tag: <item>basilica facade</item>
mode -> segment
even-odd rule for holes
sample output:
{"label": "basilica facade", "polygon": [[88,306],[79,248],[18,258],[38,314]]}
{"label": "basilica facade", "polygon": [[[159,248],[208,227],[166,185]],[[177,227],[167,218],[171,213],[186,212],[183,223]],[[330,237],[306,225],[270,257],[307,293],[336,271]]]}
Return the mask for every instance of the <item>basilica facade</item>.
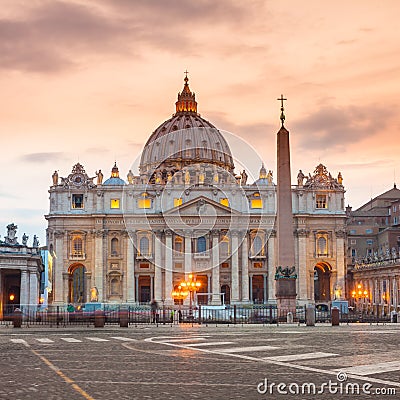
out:
{"label": "basilica facade", "polygon": [[[245,170],[236,174],[230,147],[221,132],[198,113],[195,95],[191,90],[186,76],[183,89],[178,95],[175,113],[151,134],[142,152],[138,174],[129,170],[123,178],[115,162],[109,178],[105,179],[101,169],[92,178],[78,162],[66,177],[59,177],[55,171],[50,189],[50,209],[48,214],[47,247],[53,259],[52,284],[49,301],[55,304],[98,302],[148,303],[153,299],[167,305],[174,304],[173,292],[190,273],[198,283],[197,302],[205,304],[275,304],[275,271],[277,266],[276,209],[276,189],[272,171],[261,167],[258,179],[251,183]],[[298,303],[303,304],[311,301],[326,302],[345,297],[345,231],[344,189],[341,173],[334,177],[321,163],[308,176],[299,171],[296,184],[292,186],[292,195]]]}

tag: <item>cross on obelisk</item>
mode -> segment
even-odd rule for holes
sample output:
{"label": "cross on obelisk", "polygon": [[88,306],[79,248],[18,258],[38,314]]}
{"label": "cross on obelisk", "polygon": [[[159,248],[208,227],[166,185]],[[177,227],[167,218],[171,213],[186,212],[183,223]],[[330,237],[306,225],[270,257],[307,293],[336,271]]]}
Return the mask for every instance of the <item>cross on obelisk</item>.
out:
{"label": "cross on obelisk", "polygon": [[185,76],[186,79],[189,72],[188,73],[187,68],[185,72],[184,70]]}
{"label": "cross on obelisk", "polygon": [[285,119],[284,110],[284,103],[282,102],[287,101],[287,99],[283,97],[283,94],[281,94],[281,97],[276,100],[281,101],[281,115],[280,117],[281,121],[283,127]]}

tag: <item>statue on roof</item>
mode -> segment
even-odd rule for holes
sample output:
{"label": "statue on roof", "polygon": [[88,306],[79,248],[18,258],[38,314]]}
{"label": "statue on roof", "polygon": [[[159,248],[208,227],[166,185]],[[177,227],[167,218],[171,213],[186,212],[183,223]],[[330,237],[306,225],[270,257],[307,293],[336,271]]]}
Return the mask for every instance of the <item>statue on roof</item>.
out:
{"label": "statue on roof", "polygon": [[101,169],[98,169],[100,170],[95,172],[95,173],[97,177],[97,185],[101,185],[103,180],[103,172],[102,174]]}
{"label": "statue on roof", "polygon": [[304,178],[305,180],[305,175],[303,173],[301,169],[300,169],[298,174],[297,177],[298,186],[303,186]]}
{"label": "statue on roof", "polygon": [[27,242],[29,238],[30,237],[25,234],[27,233],[24,233],[22,239],[22,245],[25,246],[27,245]]}
{"label": "statue on roof", "polygon": [[247,174],[245,170],[243,170],[241,174],[241,185],[244,186],[247,184],[248,175]]}
{"label": "statue on roof", "polygon": [[133,183],[134,185],[134,176],[131,170],[130,169],[127,175],[127,177],[128,183],[132,185]]}
{"label": "statue on roof", "polygon": [[33,247],[37,248],[38,246],[39,248],[39,241],[36,235],[34,235],[33,242]]}
{"label": "statue on roof", "polygon": [[272,185],[273,181],[273,174],[272,170],[269,170],[267,175],[266,177],[268,181],[268,185]]}
{"label": "statue on roof", "polygon": [[8,244],[18,244],[16,236],[17,228],[19,227],[13,223],[12,223],[7,226],[7,235],[5,238],[5,243]]}
{"label": "statue on roof", "polygon": [[58,181],[59,177],[58,176],[58,171],[57,173],[56,169],[52,175],[53,186],[57,186],[58,185]]}
{"label": "statue on roof", "polygon": [[337,180],[339,185],[342,185],[343,181],[343,178],[341,172],[339,172],[338,175]]}

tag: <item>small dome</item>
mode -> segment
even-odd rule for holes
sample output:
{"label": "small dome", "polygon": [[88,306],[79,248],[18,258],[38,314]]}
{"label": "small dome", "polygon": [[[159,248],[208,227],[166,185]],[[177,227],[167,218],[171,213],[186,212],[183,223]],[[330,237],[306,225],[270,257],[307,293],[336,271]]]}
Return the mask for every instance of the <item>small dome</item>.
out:
{"label": "small dome", "polygon": [[200,116],[197,112],[197,103],[195,100],[195,94],[191,92],[188,83],[188,78],[185,76],[185,84],[182,92],[178,94],[178,100],[176,103],[176,113],[169,119],[161,124],[153,133],[149,138],[142,153],[140,164],[140,174],[153,174],[155,170],[166,170],[177,171],[188,165],[198,163],[205,163],[215,165],[228,171],[233,174],[234,166],[230,149],[225,139],[219,130],[212,124]]}
{"label": "small dome", "polygon": [[111,177],[104,182],[103,185],[124,185],[126,184],[124,180],[119,177],[119,171],[115,161],[114,167],[112,168]]}

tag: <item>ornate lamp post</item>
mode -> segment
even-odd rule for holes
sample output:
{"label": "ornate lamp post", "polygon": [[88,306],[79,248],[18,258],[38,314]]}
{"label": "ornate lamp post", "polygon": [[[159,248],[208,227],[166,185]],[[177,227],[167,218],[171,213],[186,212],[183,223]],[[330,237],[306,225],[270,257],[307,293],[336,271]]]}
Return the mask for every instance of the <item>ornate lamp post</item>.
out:
{"label": "ornate lamp post", "polygon": [[189,307],[189,315],[193,315],[193,303],[195,299],[194,295],[195,295],[196,291],[201,287],[201,283],[196,281],[195,276],[194,278],[193,274],[189,274],[188,277],[189,279],[182,282],[180,284],[181,287],[189,292],[189,302],[190,300]]}
{"label": "ornate lamp post", "polygon": [[369,293],[365,288],[364,290],[361,284],[357,284],[357,286],[352,292],[352,297],[354,300],[354,304],[359,308],[360,303],[362,299],[368,299],[369,297]]}
{"label": "ornate lamp post", "polygon": [[174,300],[178,300],[180,302],[182,301],[188,296],[189,292],[190,291],[185,290],[180,284],[177,289],[172,292],[172,296]]}

